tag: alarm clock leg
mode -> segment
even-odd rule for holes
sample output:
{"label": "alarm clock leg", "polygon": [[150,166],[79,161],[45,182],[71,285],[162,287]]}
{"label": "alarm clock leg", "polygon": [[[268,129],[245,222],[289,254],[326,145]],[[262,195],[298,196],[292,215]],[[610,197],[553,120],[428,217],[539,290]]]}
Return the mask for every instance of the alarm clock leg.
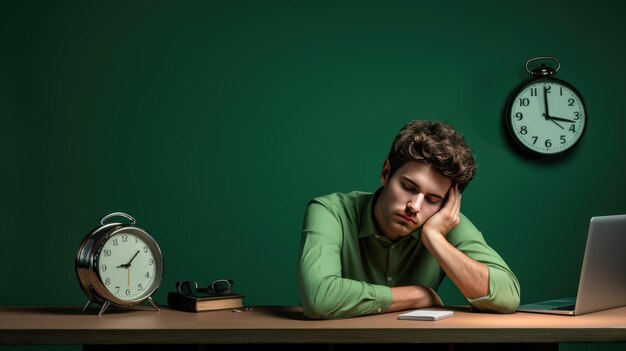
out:
{"label": "alarm clock leg", "polygon": [[99,313],[98,314],[99,317],[101,317],[105,310],[109,307],[110,303],[109,301],[105,301],[102,306]]}
{"label": "alarm clock leg", "polygon": [[82,310],[82,312],[84,312],[91,306],[92,302],[91,300],[88,300],[87,304],[86,304]]}
{"label": "alarm clock leg", "polygon": [[156,304],[152,298],[153,297],[148,297],[147,301],[158,311],[160,311],[160,307]]}

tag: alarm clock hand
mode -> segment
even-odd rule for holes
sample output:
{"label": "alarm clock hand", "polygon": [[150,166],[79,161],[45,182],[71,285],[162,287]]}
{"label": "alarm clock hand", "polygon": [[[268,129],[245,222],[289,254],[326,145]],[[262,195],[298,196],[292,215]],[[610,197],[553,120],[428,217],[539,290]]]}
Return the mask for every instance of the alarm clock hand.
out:
{"label": "alarm clock hand", "polygon": [[130,267],[132,262],[136,257],[139,254],[140,250],[137,250],[137,251],[129,261],[128,263],[120,265],[116,268],[126,268],[127,270],[127,286],[130,286],[130,280],[131,282],[130,273]]}
{"label": "alarm clock hand", "polygon": [[128,266],[126,267],[130,267],[131,263],[136,257],[139,254],[140,250],[137,250],[137,251],[126,265]]}
{"label": "alarm clock hand", "polygon": [[128,263],[119,265],[117,268],[129,268],[131,265],[131,263],[139,253],[140,251],[138,250],[129,261]]}

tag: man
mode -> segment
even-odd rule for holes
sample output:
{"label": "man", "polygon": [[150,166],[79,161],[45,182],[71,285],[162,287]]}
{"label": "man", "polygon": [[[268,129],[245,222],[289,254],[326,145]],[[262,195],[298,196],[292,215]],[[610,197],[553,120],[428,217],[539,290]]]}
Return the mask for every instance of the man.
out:
{"label": "man", "polygon": [[443,305],[435,291],[446,274],[473,307],[479,310],[513,314],[519,303],[519,283],[505,262],[485,241],[478,229],[460,212],[461,194],[474,176],[476,167],[472,152],[463,139],[451,126],[437,122],[415,120],[403,127],[396,137],[380,174],[381,186],[374,194],[361,192],[337,193],[313,199],[308,205],[305,216],[299,260],[299,274],[300,292],[304,315],[314,319],[342,318]]}

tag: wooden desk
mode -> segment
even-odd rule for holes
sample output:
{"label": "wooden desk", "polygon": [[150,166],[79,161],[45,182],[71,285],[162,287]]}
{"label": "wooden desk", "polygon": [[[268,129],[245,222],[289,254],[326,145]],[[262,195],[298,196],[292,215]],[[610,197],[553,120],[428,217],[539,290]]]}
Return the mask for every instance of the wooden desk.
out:
{"label": "wooden desk", "polygon": [[230,310],[196,313],[181,312],[165,307],[159,312],[145,308],[126,310],[108,309],[102,317],[97,317],[97,309],[82,313],[80,307],[0,307],[0,344],[306,344],[380,344],[449,343],[539,343],[556,345],[561,342],[626,342],[626,307],[576,317],[520,313],[510,315],[488,314],[471,312],[465,308],[453,308],[455,315],[450,318],[434,322],[397,320],[397,312],[349,319],[320,321],[304,319],[298,307],[256,307],[252,311],[234,312]]}

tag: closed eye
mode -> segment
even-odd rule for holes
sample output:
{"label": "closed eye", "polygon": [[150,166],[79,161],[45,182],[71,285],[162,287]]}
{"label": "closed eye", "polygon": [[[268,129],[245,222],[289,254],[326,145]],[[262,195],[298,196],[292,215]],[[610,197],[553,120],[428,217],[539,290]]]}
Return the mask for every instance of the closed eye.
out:
{"label": "closed eye", "polygon": [[410,186],[404,183],[401,183],[402,188],[405,190],[414,194],[418,193],[418,189],[412,186]]}
{"label": "closed eye", "polygon": [[[412,194],[417,194],[421,191],[419,187],[415,182],[405,176],[399,183],[404,190]],[[429,203],[434,205],[438,204],[442,202],[443,198],[437,194],[430,193],[425,195],[425,200]]]}
{"label": "closed eye", "polygon": [[429,203],[433,204],[437,204],[441,202],[442,200],[441,198],[434,196],[427,196],[426,199]]}

